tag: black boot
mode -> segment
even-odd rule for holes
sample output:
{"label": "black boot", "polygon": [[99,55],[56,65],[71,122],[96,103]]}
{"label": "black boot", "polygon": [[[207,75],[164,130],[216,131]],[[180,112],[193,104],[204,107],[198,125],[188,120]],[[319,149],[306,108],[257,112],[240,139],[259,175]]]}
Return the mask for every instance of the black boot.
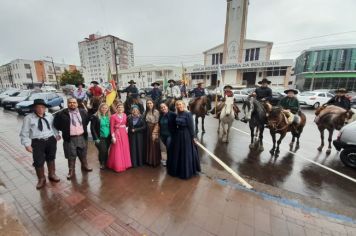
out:
{"label": "black boot", "polygon": [[75,173],[75,160],[68,160],[68,165],[69,171],[67,177],[68,180],[72,179],[74,177]]}
{"label": "black boot", "polygon": [[89,167],[87,162],[87,158],[86,157],[84,158],[79,158],[79,159],[81,163],[81,169],[87,172],[91,172],[92,170],[93,169]]}
{"label": "black boot", "polygon": [[37,167],[36,169],[35,167],[37,178],[38,176],[38,182],[36,186],[36,189],[40,189],[44,187],[45,186],[46,180],[44,172],[44,167]]}
{"label": "black boot", "polygon": [[61,180],[56,176],[55,171],[55,164],[54,160],[52,161],[47,162],[48,172],[48,179],[51,181],[55,182],[59,182]]}

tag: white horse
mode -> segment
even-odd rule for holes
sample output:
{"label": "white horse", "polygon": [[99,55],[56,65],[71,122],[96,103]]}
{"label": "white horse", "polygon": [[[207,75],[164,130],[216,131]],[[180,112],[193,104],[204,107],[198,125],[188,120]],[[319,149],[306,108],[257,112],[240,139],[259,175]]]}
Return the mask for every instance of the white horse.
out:
{"label": "white horse", "polygon": [[[235,116],[233,107],[234,105],[234,98],[232,97],[227,97],[226,96],[224,105],[221,111],[219,119],[218,134],[220,133],[220,128],[224,129],[223,130],[223,134],[222,139],[223,142],[227,143],[229,142],[228,140],[230,129],[234,120]],[[227,129],[225,129],[226,127],[227,124]]]}
{"label": "white horse", "polygon": [[348,124],[353,122],[356,121],[356,109],[352,108],[350,109],[350,113],[351,117],[345,122]]}

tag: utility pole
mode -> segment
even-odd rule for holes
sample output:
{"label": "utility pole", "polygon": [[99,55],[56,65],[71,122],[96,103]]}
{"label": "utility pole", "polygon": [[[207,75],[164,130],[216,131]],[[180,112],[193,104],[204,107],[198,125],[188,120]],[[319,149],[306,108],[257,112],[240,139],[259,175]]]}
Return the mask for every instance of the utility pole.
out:
{"label": "utility pole", "polygon": [[59,85],[57,76],[55,67],[53,59],[53,57],[48,56],[45,58],[50,58],[52,63],[52,65],[54,72],[54,77],[55,75],[57,89],[59,89]]}
{"label": "utility pole", "polygon": [[117,84],[118,84],[118,76],[117,61],[117,53],[115,45],[115,38],[116,37],[112,36],[113,42],[112,40],[113,45],[114,57],[115,73],[115,79],[114,79]]}
{"label": "utility pole", "polygon": [[30,73],[32,85],[31,84],[31,89],[35,88],[34,87],[34,84],[33,79],[31,66],[29,66]]}

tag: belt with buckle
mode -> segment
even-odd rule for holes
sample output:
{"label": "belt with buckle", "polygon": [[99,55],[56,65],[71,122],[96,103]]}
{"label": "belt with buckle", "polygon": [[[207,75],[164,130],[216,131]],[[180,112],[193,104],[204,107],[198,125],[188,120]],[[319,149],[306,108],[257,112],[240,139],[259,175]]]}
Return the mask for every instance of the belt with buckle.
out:
{"label": "belt with buckle", "polygon": [[51,137],[43,138],[36,138],[32,140],[34,141],[47,141],[55,136],[49,136]]}

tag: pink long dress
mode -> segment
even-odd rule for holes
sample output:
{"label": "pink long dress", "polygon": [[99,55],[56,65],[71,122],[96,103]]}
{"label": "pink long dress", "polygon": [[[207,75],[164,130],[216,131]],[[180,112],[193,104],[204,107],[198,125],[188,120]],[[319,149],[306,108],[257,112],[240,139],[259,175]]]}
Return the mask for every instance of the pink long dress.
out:
{"label": "pink long dress", "polygon": [[120,118],[118,114],[111,115],[110,120],[110,128],[112,136],[116,138],[116,143],[112,143],[110,149],[107,165],[108,168],[112,169],[117,172],[121,172],[131,167],[130,151],[129,144],[128,135],[126,129],[127,117],[124,112]]}

